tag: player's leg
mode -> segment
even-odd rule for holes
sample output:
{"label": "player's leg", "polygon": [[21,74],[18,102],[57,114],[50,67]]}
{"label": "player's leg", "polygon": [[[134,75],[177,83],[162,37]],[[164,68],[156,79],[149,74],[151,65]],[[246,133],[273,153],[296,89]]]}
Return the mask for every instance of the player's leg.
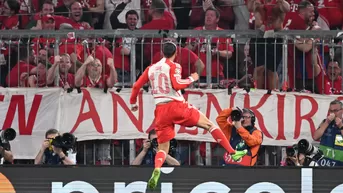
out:
{"label": "player's leg", "polygon": [[212,136],[218,143],[224,147],[227,152],[231,153],[235,153],[235,151],[231,146],[228,140],[220,128],[210,121],[204,114],[199,111],[200,117],[199,115],[199,119],[196,125],[210,132]]}
{"label": "player's leg", "polygon": [[169,152],[170,144],[168,140],[167,142],[159,143],[158,147],[158,151],[155,156],[155,168],[153,172],[151,177],[148,182],[148,188],[153,190],[154,189],[155,189],[158,183],[160,176],[161,171],[160,170],[163,164],[164,163]]}
{"label": "player's leg", "polygon": [[148,182],[148,188],[151,189],[155,189],[157,185],[160,175],[160,169],[165,161],[166,158],[169,152],[169,145],[170,147],[169,141],[175,137],[174,125],[171,119],[172,117],[173,116],[168,116],[170,110],[169,105],[164,105],[160,106],[156,106],[155,113],[155,129],[157,136],[158,147],[158,151],[155,156],[155,168],[151,177],[149,181]]}
{"label": "player's leg", "polygon": [[229,141],[224,134],[221,129],[210,121],[204,114],[199,111],[199,116],[200,114],[198,121],[197,126],[202,128],[210,132],[212,136],[218,143],[224,147],[226,151],[233,154],[232,157],[233,160],[238,160],[247,154],[247,150],[239,151],[235,151],[230,144]]}

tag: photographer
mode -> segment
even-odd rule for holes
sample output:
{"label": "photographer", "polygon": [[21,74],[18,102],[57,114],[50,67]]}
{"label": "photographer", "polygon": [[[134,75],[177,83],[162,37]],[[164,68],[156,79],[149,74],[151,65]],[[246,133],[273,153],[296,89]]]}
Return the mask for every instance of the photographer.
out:
{"label": "photographer", "polygon": [[[233,165],[250,166],[254,166],[257,160],[257,155],[263,140],[263,136],[262,132],[256,129],[254,125],[256,117],[254,113],[250,109],[246,109],[241,110],[237,108],[230,109],[225,109],[221,112],[219,114],[216,120],[220,128],[230,142],[230,144],[234,149],[239,151],[246,150],[247,154],[240,159],[236,161],[232,159],[231,155],[227,153],[224,154],[225,165]],[[230,117],[231,117],[232,124],[228,119]]]}
{"label": "photographer", "polygon": [[3,130],[0,133],[0,165],[5,164],[13,164],[13,159],[14,161],[13,155],[11,151],[11,147],[9,141],[11,141],[15,139],[16,135],[16,133],[14,129],[10,128]]}
{"label": "photographer", "polygon": [[74,153],[72,149],[70,149],[64,150],[66,149],[56,147],[52,144],[56,137],[60,136],[58,131],[55,129],[50,129],[46,132],[45,136],[45,140],[43,142],[42,146],[35,159],[35,164],[42,164],[57,165],[61,164],[66,165],[72,165],[76,164],[76,153]]}
{"label": "photographer", "polygon": [[325,156],[324,159],[320,160],[319,165],[322,166],[331,166],[329,167],[338,166],[343,166],[343,157],[338,155],[343,155],[343,137],[342,139],[343,131],[343,125],[342,120],[343,106],[342,102],[338,100],[335,100],[330,103],[329,110],[329,114],[326,119],[324,119],[315,132],[313,136],[313,140],[320,140],[320,150],[322,150]]}
{"label": "photographer", "polygon": [[[148,140],[144,140],[143,145],[143,147],[141,151],[138,155],[133,161],[131,165],[154,165],[154,162],[157,148],[158,144],[156,139],[157,137],[155,130],[151,130],[153,131],[150,131],[148,136]],[[175,166],[179,166],[180,164],[174,157],[176,156],[172,154],[175,154],[176,144],[170,144],[171,150],[169,153],[166,158],[166,164],[169,165]],[[171,143],[174,141],[172,139]]]}
{"label": "photographer", "polygon": [[286,148],[286,155],[287,155],[286,159],[284,163],[281,164],[284,166],[318,166],[317,162],[323,159],[323,152],[319,149],[311,144],[310,142],[305,139],[301,139],[298,143]]}

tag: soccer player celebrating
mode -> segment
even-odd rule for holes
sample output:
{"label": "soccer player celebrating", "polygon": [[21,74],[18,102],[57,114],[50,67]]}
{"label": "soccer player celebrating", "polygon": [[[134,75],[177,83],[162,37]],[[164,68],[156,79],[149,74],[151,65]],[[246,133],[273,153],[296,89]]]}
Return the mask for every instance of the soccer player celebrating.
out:
{"label": "soccer player celebrating", "polygon": [[181,93],[181,89],[185,89],[193,82],[199,80],[199,75],[196,73],[191,74],[187,79],[181,79],[181,65],[173,62],[176,56],[177,46],[172,42],[166,42],[163,46],[163,53],[164,57],[158,62],[149,66],[143,73],[134,85],[132,91],[130,99],[131,109],[133,111],[137,111],[138,107],[136,103],[138,94],[142,86],[148,82],[150,82],[151,92],[154,98],[156,106],[155,111],[155,128],[157,136],[158,146],[158,151],[155,157],[155,168],[148,184],[149,189],[155,189],[157,185],[160,175],[160,169],[165,161],[170,146],[169,141],[175,137],[174,125],[176,124],[188,127],[196,126],[204,129],[210,132],[214,139],[224,147],[232,156],[234,160],[238,160],[248,152],[244,151],[235,151],[231,146],[229,142],[219,127],[215,125],[202,113],[191,105],[187,103]]}

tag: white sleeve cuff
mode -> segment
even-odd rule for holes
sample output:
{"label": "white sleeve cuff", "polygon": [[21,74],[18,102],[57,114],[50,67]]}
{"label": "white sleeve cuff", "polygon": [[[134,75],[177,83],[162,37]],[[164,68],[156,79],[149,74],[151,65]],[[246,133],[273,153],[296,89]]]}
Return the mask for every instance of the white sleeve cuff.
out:
{"label": "white sleeve cuff", "polygon": [[190,75],[189,78],[191,81],[192,82],[194,82],[194,80]]}

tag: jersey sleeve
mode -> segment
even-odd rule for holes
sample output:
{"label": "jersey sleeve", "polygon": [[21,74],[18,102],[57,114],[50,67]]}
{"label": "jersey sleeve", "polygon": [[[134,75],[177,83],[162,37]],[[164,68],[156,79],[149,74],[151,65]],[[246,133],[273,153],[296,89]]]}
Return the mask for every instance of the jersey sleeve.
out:
{"label": "jersey sleeve", "polygon": [[319,89],[318,90],[320,94],[324,94],[328,95],[332,94],[331,90],[332,86],[331,87],[330,80],[329,82],[327,76],[323,70],[322,68],[321,71],[317,76],[316,78],[315,76],[315,80]]}
{"label": "jersey sleeve", "polygon": [[187,88],[192,82],[194,82],[193,78],[189,77],[186,79],[182,79],[181,76],[181,72],[182,70],[180,65],[176,63],[173,63],[170,67],[170,77],[172,85],[172,86],[176,91]]}
{"label": "jersey sleeve", "polygon": [[131,93],[130,100],[130,104],[136,104],[137,100],[137,97],[140,90],[143,86],[145,84],[149,81],[149,74],[148,76],[149,67],[148,67],[139,78],[135,83],[133,86]]}

